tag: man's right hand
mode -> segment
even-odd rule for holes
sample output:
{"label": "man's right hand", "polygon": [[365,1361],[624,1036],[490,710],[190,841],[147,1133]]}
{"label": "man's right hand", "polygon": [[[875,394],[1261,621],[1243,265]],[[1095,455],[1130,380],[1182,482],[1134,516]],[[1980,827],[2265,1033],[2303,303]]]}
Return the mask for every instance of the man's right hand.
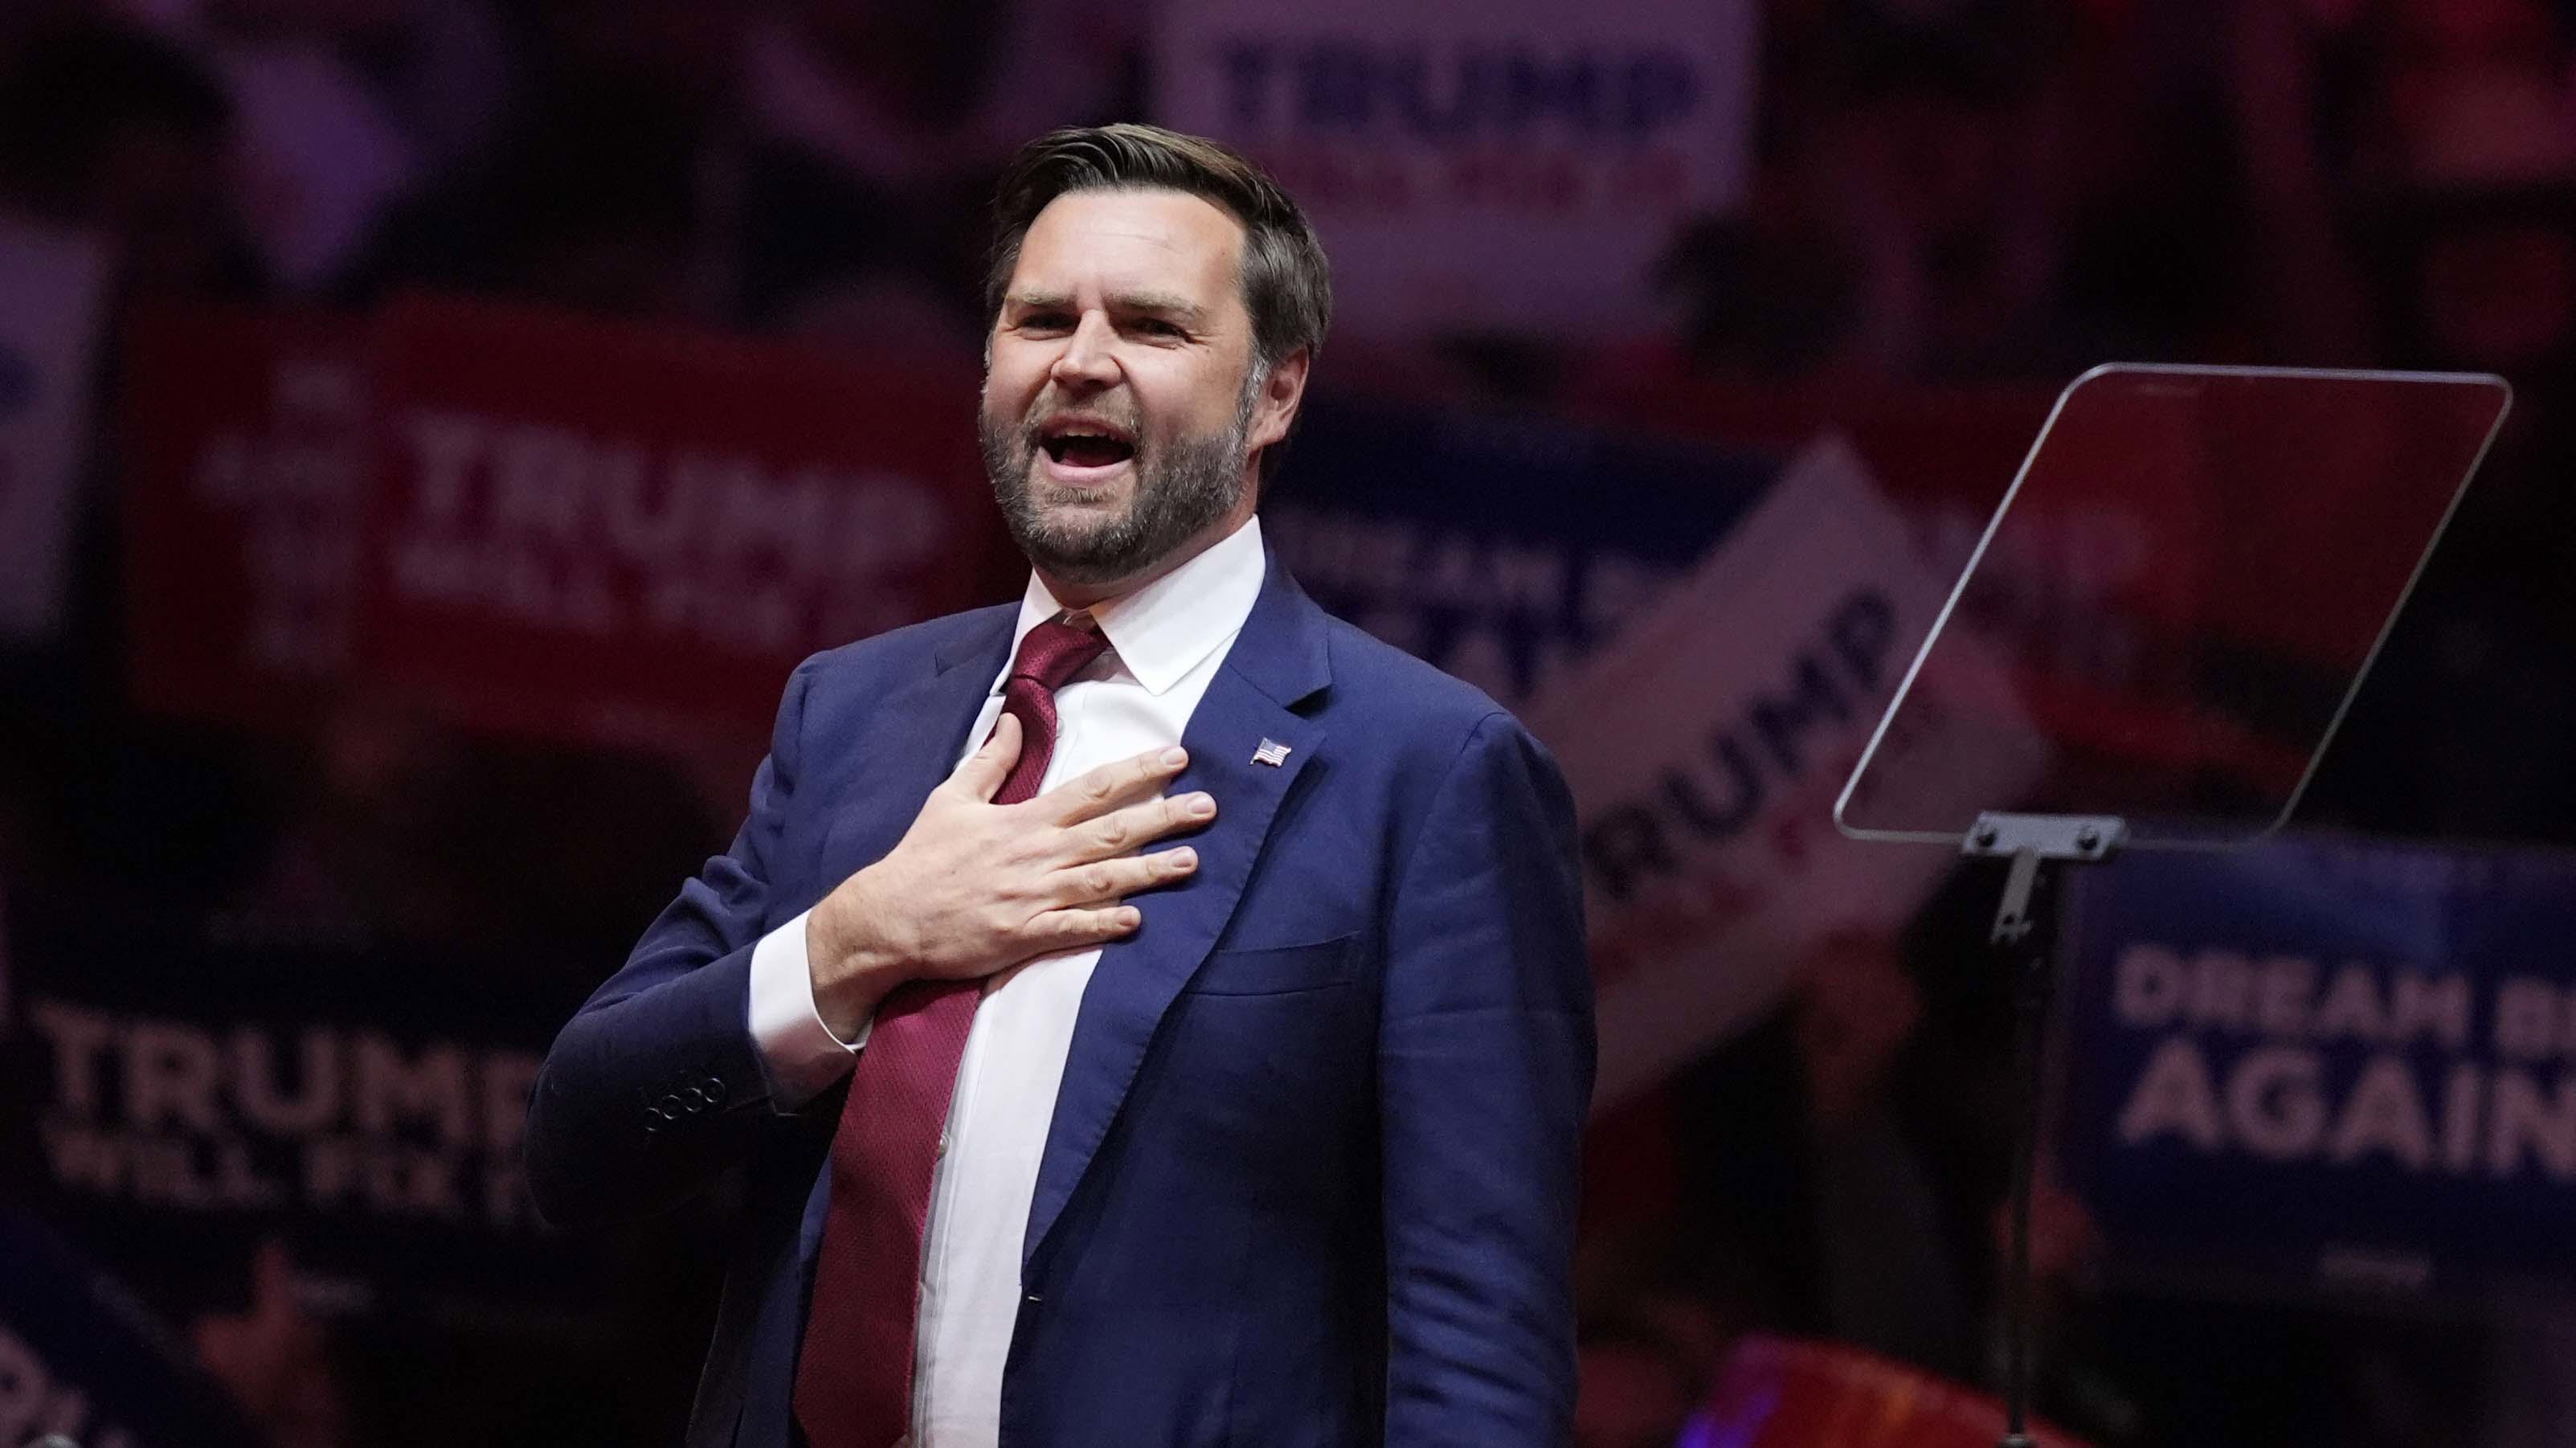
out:
{"label": "man's right hand", "polygon": [[1201,828],[1214,820],[1215,801],[1203,792],[1166,799],[1151,796],[1187,763],[1179,747],[1145,753],[1094,770],[1020,804],[991,803],[1018,758],[1022,736],[1018,719],[1005,712],[988,741],[936,788],[893,851],[840,883],[807,917],[808,958],[817,1009],[831,1031],[847,1040],[895,986],[909,979],[975,979],[1037,956],[1105,943],[1133,931],[1140,915],[1120,902],[1130,893],[1180,881],[1196,870],[1197,852],[1185,846],[1129,858],[1131,851],[1176,831]]}

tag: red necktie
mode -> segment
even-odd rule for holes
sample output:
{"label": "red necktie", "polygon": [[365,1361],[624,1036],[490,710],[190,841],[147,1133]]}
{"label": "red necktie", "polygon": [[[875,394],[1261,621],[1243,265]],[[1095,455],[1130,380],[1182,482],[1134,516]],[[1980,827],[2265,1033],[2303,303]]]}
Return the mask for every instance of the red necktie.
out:
{"label": "red necktie", "polygon": [[[829,1202],[794,1388],[793,1408],[813,1448],[893,1448],[909,1431],[925,1221],[954,1085],[982,981],[908,981],[885,997],[857,1060],[831,1148]],[[1034,797],[1051,757],[1058,723],[1053,692],[1107,648],[1098,631],[1049,620],[1024,636],[1004,691],[1003,708],[1023,724],[1021,753],[993,800],[1007,805]]]}

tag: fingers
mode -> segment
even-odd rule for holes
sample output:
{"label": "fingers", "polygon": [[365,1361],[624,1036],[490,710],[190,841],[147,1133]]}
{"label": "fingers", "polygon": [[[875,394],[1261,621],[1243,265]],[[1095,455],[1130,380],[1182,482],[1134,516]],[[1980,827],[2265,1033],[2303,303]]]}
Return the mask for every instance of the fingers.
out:
{"label": "fingers", "polygon": [[1105,765],[1056,786],[1031,802],[1036,811],[1056,824],[1070,825],[1099,816],[1126,800],[1158,787],[1187,765],[1186,752],[1176,746],[1147,752]]}
{"label": "fingers", "polygon": [[1068,905],[1103,905],[1114,902],[1129,894],[1179,882],[1194,873],[1198,865],[1197,852],[1187,846],[1134,857],[1093,862],[1060,871],[1056,877],[1056,899]]}
{"label": "fingers", "polygon": [[1125,854],[1176,831],[1203,827],[1215,817],[1215,801],[1202,791],[1161,799],[1149,800],[1067,828],[1072,861],[1087,862]]}
{"label": "fingers", "polygon": [[997,719],[993,731],[984,744],[966,758],[952,774],[951,781],[972,793],[976,799],[989,802],[1007,779],[1020,754],[1022,742],[1022,728],[1016,716],[1004,711]]}
{"label": "fingers", "polygon": [[1052,911],[1032,921],[1032,930],[1044,943],[1043,950],[1053,952],[1106,943],[1131,934],[1141,921],[1141,913],[1133,906],[1110,906],[1098,908],[1074,908]]}

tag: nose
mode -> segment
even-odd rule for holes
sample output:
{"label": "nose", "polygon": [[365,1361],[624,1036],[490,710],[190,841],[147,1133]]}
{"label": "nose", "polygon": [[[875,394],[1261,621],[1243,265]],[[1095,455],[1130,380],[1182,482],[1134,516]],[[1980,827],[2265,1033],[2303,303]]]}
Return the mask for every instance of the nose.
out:
{"label": "nose", "polygon": [[1085,311],[1049,370],[1050,379],[1060,387],[1075,391],[1091,391],[1112,385],[1119,380],[1119,369],[1114,353],[1115,331],[1103,311]]}

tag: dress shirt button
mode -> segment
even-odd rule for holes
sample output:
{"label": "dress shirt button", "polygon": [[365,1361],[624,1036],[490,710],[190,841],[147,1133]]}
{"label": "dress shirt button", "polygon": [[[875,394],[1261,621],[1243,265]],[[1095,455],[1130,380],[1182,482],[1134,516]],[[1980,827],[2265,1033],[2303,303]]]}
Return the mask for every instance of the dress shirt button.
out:
{"label": "dress shirt button", "polygon": [[948,1134],[943,1130],[939,1135],[935,1147],[934,1154],[936,1158],[944,1158],[948,1145]]}

